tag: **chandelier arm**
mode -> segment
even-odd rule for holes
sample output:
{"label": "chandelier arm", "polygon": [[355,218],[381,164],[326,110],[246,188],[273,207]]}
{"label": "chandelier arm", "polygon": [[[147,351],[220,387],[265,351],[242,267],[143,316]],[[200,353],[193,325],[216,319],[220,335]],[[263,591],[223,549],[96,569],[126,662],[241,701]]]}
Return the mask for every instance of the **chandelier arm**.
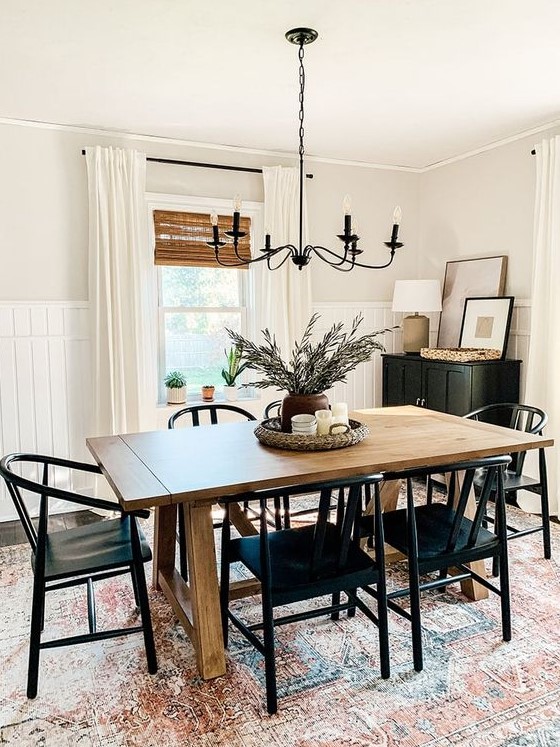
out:
{"label": "chandelier arm", "polygon": [[[317,247],[311,247],[312,251],[323,261],[327,263],[332,268],[342,272],[348,272],[352,270],[354,266],[354,262],[348,258],[344,259],[341,258],[333,252],[323,247],[315,246]],[[321,253],[321,249],[326,251],[335,256],[342,261],[336,262],[332,261]]]}
{"label": "chandelier arm", "polygon": [[[271,250],[259,257],[255,257],[248,260],[243,260],[240,256],[240,261],[237,263],[231,263],[229,264],[222,261],[219,257],[218,253],[215,253],[215,257],[218,264],[223,267],[233,268],[250,265],[266,260],[279,253],[283,250],[287,248],[291,250],[296,248],[291,245],[285,245]],[[290,254],[287,255],[289,258]]]}
{"label": "chandelier arm", "polygon": [[[314,252],[324,261],[325,261],[331,266],[336,268],[339,265],[346,263],[350,263],[352,267],[361,267],[367,269],[383,269],[391,265],[395,255],[395,251],[391,249],[390,259],[386,263],[378,265],[371,265],[359,262],[355,258],[351,260],[347,258],[343,260],[337,253],[325,247],[319,246],[317,247],[312,247]],[[330,260],[317,251],[319,249],[324,251],[342,261],[338,263],[335,263]]]}
{"label": "chandelier arm", "polygon": [[[349,252],[345,247],[344,255],[342,256],[327,248],[320,245],[315,246],[309,245],[305,250],[309,249],[308,254],[314,253],[331,266],[334,267],[340,266],[348,263],[353,264],[351,259],[348,258]],[[321,254],[321,250],[335,257],[340,261],[337,262],[333,261]]]}
{"label": "chandelier arm", "polygon": [[[269,270],[274,271],[280,269],[287,261],[289,259],[293,256],[294,251],[297,249],[291,245],[285,245],[282,249],[290,248],[290,251],[286,253],[286,254],[279,264],[274,267],[272,266],[270,261],[272,257],[270,256],[267,257],[267,263]],[[274,256],[279,252],[275,252],[273,256]]]}

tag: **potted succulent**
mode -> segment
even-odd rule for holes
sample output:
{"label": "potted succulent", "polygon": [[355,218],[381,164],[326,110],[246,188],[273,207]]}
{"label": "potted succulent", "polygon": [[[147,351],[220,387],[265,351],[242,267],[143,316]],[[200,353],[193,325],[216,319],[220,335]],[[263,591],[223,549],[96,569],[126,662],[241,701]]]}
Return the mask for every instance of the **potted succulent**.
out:
{"label": "potted succulent", "polygon": [[186,385],[187,383],[185,375],[179,371],[173,371],[168,373],[164,379],[164,383],[167,389],[167,402],[170,404],[182,404],[186,402]]}
{"label": "potted succulent", "polygon": [[337,382],[344,382],[348,373],[360,363],[369,360],[374,350],[384,350],[384,346],[375,338],[390,330],[386,329],[359,336],[358,331],[363,319],[361,315],[355,316],[349,332],[343,332],[343,322],[335,323],[317,343],[312,340],[315,325],[320,317],[315,313],[309,321],[300,342],[296,342],[287,363],[283,359],[275,338],[268,329],[263,330],[264,344],[258,345],[229,329],[227,331],[234,344],[242,348],[242,359],[248,368],[259,372],[263,377],[254,385],[259,389],[273,386],[288,393],[283,399],[281,414],[283,431],[290,432],[292,415],[300,413],[314,413],[317,409],[328,409],[328,397],[323,393]]}
{"label": "potted succulent", "polygon": [[227,401],[235,401],[237,398],[237,392],[238,388],[235,383],[239,375],[248,367],[247,363],[241,363],[242,357],[242,348],[239,344],[230,348],[229,352],[224,350],[227,361],[227,367],[223,368],[221,374],[225,382],[224,389],[224,395]]}
{"label": "potted succulent", "polygon": [[214,401],[215,386],[213,385],[202,385],[202,401]]}

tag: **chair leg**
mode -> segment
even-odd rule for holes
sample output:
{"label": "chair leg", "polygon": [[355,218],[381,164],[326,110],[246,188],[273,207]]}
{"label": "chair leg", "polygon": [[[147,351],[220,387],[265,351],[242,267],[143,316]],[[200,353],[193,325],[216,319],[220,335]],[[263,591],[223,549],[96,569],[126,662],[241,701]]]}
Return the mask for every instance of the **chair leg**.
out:
{"label": "chair leg", "polygon": [[[333,606],[340,604],[341,596],[340,592],[333,593],[331,598],[331,602]],[[330,617],[331,621],[338,621],[340,617],[340,611],[332,611]]]}
{"label": "chair leg", "polygon": [[547,472],[544,449],[539,449],[539,473],[541,485],[540,489],[541,497],[541,511],[543,526],[543,547],[545,559],[551,559],[551,553],[550,518],[548,495],[548,489]]}
{"label": "chair leg", "polygon": [[269,588],[265,588],[267,583],[263,583],[262,596],[263,628],[264,657],[265,661],[265,675],[266,689],[267,711],[271,715],[277,712],[277,691],[276,678],[275,655],[274,627],[272,602]]}
{"label": "chair leg", "polygon": [[133,578],[133,585],[136,585],[138,597],[138,604],[140,611],[145,648],[148,668],[150,675],[156,673],[158,668],[149,603],[143,561],[141,554],[140,542],[138,534],[137,519],[132,516],[129,517],[130,525],[133,560],[131,569]]}
{"label": "chair leg", "polygon": [[30,641],[27,688],[27,696],[30,700],[37,696],[40,653],[40,643],[41,633],[43,626],[45,602],[45,593],[43,579],[36,575],[34,581],[31,620]]}
{"label": "chair leg", "polygon": [[284,529],[291,529],[290,503],[290,497],[288,492],[282,496],[283,508]]}
{"label": "chair leg", "polygon": [[[500,557],[496,555],[492,559],[492,576],[497,578],[500,574]],[[496,509],[494,517],[494,530],[496,534],[500,535],[500,520],[499,513]],[[507,525],[504,529],[504,534],[507,538]],[[504,510],[505,512],[505,505]]]}
{"label": "chair leg", "polygon": [[231,532],[229,508],[229,504],[226,503],[224,517],[222,522],[221,541],[220,595],[221,620],[224,643],[224,647],[228,648],[228,621],[229,599],[230,567],[230,558],[229,547]]}
{"label": "chair leg", "polygon": [[280,496],[276,495],[273,500],[274,504],[274,520],[275,530],[282,530],[282,524]]}
{"label": "chair leg", "polygon": [[509,576],[509,566],[508,561],[507,544],[502,549],[499,559],[500,592],[503,638],[504,641],[511,641],[511,610],[510,599]]}
{"label": "chair leg", "polygon": [[433,482],[432,478],[429,474],[426,479],[426,505],[431,505],[433,502]]}
{"label": "chair leg", "polygon": [[411,577],[410,586],[410,596],[411,618],[413,655],[414,671],[422,671],[423,667],[422,637],[421,624],[420,598],[419,581],[417,574],[415,582]]}
{"label": "chair leg", "polygon": [[184,581],[188,581],[188,567],[186,537],[184,523],[184,507],[182,503],[178,503],[178,530],[179,550],[180,574]]}
{"label": "chair leg", "polygon": [[131,566],[131,577],[133,590],[135,601],[136,606],[139,610],[140,604],[139,599],[137,582],[133,566]]}

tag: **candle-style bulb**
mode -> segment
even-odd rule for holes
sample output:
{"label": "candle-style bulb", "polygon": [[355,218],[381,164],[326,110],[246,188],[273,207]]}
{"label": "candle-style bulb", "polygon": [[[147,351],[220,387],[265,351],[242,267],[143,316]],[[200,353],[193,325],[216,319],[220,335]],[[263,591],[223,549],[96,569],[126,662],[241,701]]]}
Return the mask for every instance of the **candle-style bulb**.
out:
{"label": "candle-style bulb", "polygon": [[210,216],[211,225],[213,226],[217,226],[218,224],[218,216],[216,212],[214,211],[213,211]]}
{"label": "candle-style bulb", "polygon": [[346,216],[351,214],[351,200],[350,195],[346,194],[343,200],[342,206],[343,210],[343,214]]}
{"label": "candle-style bulb", "polygon": [[401,207],[397,205],[394,210],[393,217],[393,224],[398,225],[399,225],[402,217],[402,212]]}
{"label": "candle-style bulb", "polygon": [[240,212],[241,210],[242,202],[241,197],[238,193],[234,198],[233,204],[234,212]]}

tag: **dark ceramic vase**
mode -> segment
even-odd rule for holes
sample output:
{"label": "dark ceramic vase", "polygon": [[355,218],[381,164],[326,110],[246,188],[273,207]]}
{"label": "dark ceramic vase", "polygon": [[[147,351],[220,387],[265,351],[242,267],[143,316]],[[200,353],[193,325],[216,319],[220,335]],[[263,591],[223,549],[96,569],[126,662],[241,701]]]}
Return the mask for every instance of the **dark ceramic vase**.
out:
{"label": "dark ceramic vase", "polygon": [[282,402],[281,413],[281,427],[283,432],[291,433],[291,419],[293,415],[300,414],[314,414],[316,410],[325,409],[329,409],[329,404],[327,396],[322,393],[305,395],[289,393],[284,398]]}

